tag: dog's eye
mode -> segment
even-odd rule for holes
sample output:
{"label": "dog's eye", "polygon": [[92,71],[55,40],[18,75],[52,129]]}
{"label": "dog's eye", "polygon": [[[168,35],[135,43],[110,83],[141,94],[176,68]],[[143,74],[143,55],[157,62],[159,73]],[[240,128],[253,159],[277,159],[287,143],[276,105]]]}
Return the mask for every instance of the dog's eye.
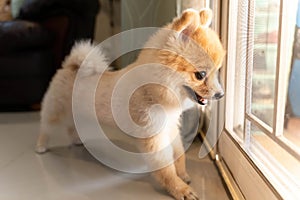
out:
{"label": "dog's eye", "polygon": [[206,76],[207,75],[205,71],[200,71],[202,72],[195,72],[195,77],[199,80],[203,80]]}

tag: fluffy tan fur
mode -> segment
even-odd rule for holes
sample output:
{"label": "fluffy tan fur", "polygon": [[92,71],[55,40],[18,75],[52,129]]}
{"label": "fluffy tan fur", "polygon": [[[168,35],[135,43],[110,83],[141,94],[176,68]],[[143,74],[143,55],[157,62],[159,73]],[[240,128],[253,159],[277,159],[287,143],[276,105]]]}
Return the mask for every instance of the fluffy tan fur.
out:
{"label": "fluffy tan fur", "polygon": [[[214,98],[216,94],[221,94],[223,91],[219,83],[217,74],[218,70],[221,66],[225,52],[216,33],[208,27],[212,17],[211,10],[206,9],[199,12],[194,10],[188,10],[165,27],[176,31],[174,33],[167,33],[163,31],[158,31],[154,36],[150,38],[147,44],[155,44],[162,49],[143,49],[136,61],[124,69],[115,72],[107,71],[102,72],[98,66],[106,66],[105,58],[100,49],[92,51],[95,47],[89,43],[83,42],[77,44],[73,49],[70,55],[63,64],[63,68],[59,70],[53,79],[43,101],[41,115],[41,122],[40,133],[36,148],[37,153],[44,153],[47,149],[47,141],[53,127],[59,124],[63,124],[67,129],[74,143],[81,143],[76,133],[72,116],[72,91],[75,77],[80,65],[85,79],[81,84],[84,84],[85,90],[89,89],[90,80],[98,79],[99,73],[103,74],[96,92],[95,106],[98,119],[101,123],[115,125],[114,120],[110,106],[111,102],[112,92],[119,78],[131,70],[148,63],[160,63],[168,67],[173,69],[185,79],[187,85],[198,95],[204,98],[209,99]],[[164,107],[168,118],[168,124],[160,133],[152,137],[137,140],[137,145],[141,152],[156,152],[168,145],[172,145],[172,152],[165,152],[158,155],[152,160],[155,162],[160,162],[171,157],[179,158],[173,163],[152,173],[155,178],[175,199],[198,199],[197,195],[189,185],[190,178],[185,169],[185,158],[183,145],[181,140],[176,137],[180,134],[179,127],[179,121],[181,112],[180,107],[181,99],[174,98],[174,94],[164,87],[153,83],[143,86],[133,93],[129,103],[130,115],[134,122],[141,126],[147,125],[151,120],[147,114],[152,105],[159,104]],[[162,70],[159,76],[166,81],[169,85],[175,84],[176,88],[181,88],[183,83]],[[195,72],[204,71],[208,73],[203,80],[196,79]],[[85,101],[85,91],[82,90],[80,100]],[[94,52],[89,55],[87,60],[83,63],[84,59],[90,52]],[[138,79],[142,77],[140,73],[133,78]],[[192,38],[192,41],[186,39],[186,37]],[[171,143],[174,138],[176,139]]]}

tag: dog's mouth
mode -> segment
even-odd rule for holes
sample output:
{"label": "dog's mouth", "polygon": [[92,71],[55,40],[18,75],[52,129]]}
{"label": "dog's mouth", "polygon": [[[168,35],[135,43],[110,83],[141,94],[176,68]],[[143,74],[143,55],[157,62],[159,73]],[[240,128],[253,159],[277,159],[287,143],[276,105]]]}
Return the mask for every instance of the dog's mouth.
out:
{"label": "dog's mouth", "polygon": [[208,99],[201,96],[191,88],[185,85],[186,86],[182,86],[185,88],[188,93],[190,98],[195,99],[193,100],[197,101],[197,103],[204,106],[208,104]]}
{"label": "dog's mouth", "polygon": [[202,97],[195,92],[195,95],[197,99],[197,102],[201,105],[207,105],[208,101],[208,100]]}

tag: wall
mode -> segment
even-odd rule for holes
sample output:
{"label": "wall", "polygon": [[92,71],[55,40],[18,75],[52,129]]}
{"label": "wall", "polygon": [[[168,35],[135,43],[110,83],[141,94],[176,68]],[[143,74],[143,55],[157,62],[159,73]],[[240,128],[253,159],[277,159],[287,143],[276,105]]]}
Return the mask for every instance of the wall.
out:
{"label": "wall", "polygon": [[[205,0],[112,0],[99,0],[101,4],[101,10],[97,17],[96,23],[95,34],[95,41],[99,43],[111,36],[120,32],[134,28],[143,27],[160,27],[171,21],[174,17],[184,9],[192,7],[196,9],[200,9],[205,4]],[[138,52],[134,52],[122,57],[122,61],[118,60],[115,64],[117,69],[125,66],[133,61],[136,57]],[[123,41],[119,44],[120,48],[125,48],[131,45],[129,41]],[[114,47],[111,46],[109,47],[105,47],[108,52]],[[113,5],[109,3],[113,1]],[[113,22],[113,26],[111,26],[111,22]]]}
{"label": "wall", "polygon": [[[113,7],[110,3],[110,0],[98,0],[101,4],[101,9],[97,16],[96,22],[95,33],[95,41],[97,42],[101,42],[106,39],[112,35],[119,33],[121,28],[121,15],[120,0],[114,0]],[[111,22],[113,22],[113,27],[111,26]],[[112,8],[113,9],[113,13],[111,13]]]}

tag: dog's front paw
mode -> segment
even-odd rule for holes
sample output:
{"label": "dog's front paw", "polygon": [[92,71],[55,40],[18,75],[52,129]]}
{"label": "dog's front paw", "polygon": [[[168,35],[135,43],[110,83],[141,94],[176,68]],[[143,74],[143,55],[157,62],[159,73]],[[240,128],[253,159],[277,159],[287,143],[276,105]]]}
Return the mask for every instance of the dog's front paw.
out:
{"label": "dog's front paw", "polygon": [[199,200],[199,199],[197,195],[192,189],[192,188],[188,186],[182,189],[183,190],[178,190],[175,195],[174,195],[177,200]]}
{"label": "dog's front paw", "polygon": [[178,176],[186,183],[189,184],[191,183],[191,179],[189,175],[186,173],[183,174]]}

